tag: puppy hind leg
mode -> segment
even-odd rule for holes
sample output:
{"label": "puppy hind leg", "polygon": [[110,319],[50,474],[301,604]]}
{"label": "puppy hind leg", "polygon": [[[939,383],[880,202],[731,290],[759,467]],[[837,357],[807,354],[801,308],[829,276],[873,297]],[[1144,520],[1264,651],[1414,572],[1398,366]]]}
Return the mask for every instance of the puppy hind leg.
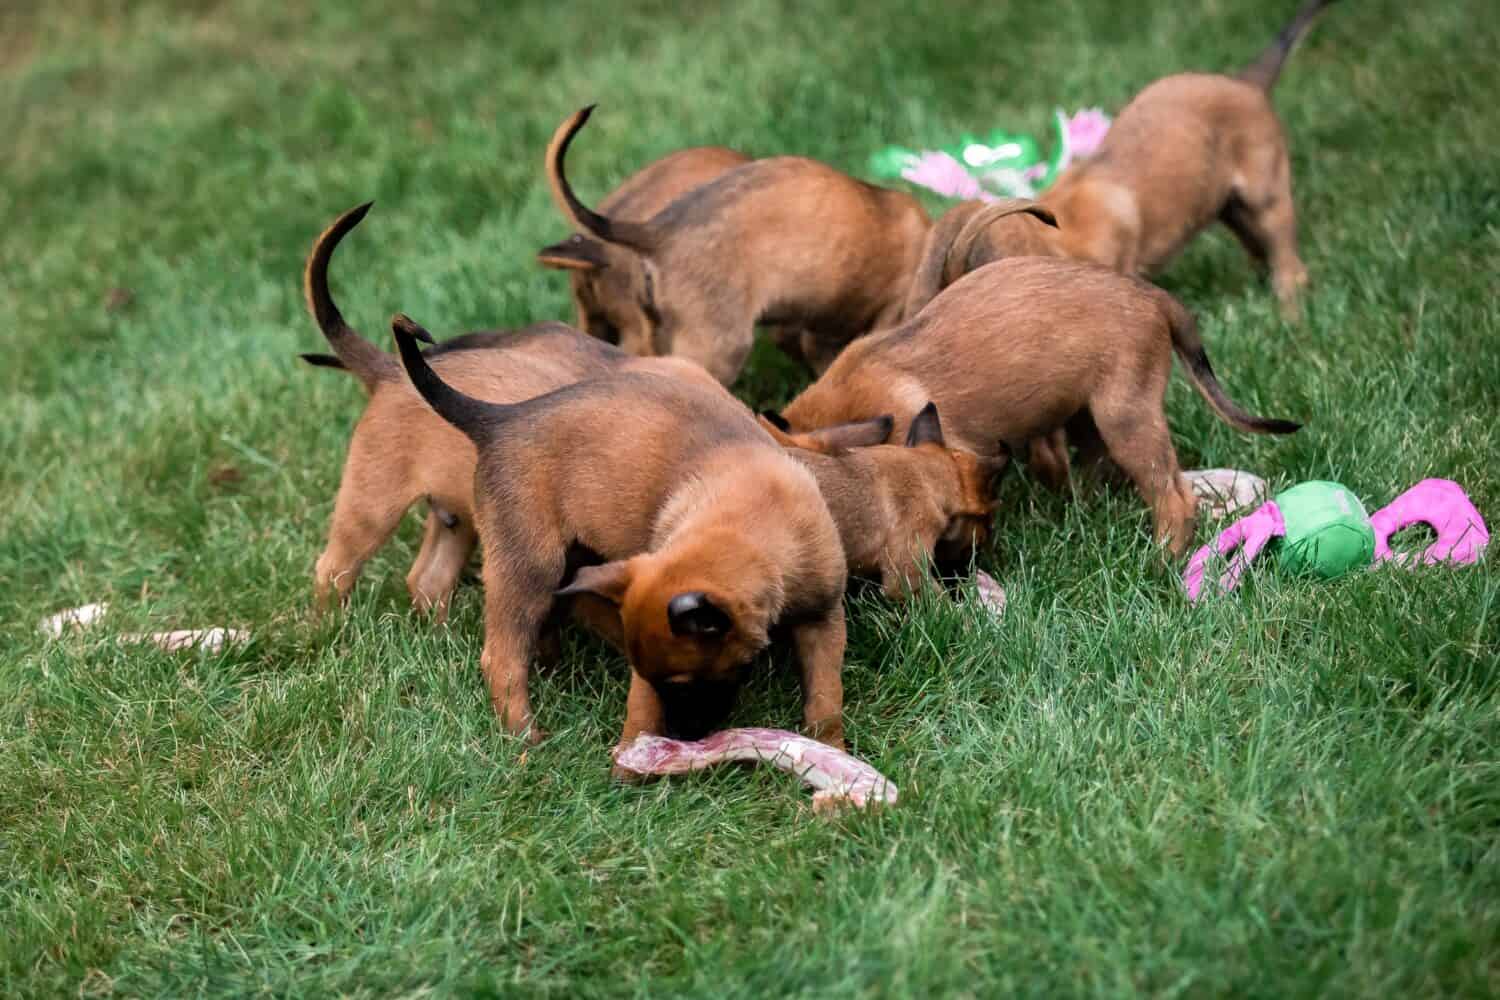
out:
{"label": "puppy hind leg", "polygon": [[405,581],[415,608],[420,612],[430,612],[436,624],[446,623],[453,593],[478,539],[472,524],[460,519],[449,528],[436,511],[430,511],[426,523],[422,547]]}
{"label": "puppy hind leg", "polygon": [[[1237,192],[1233,223],[1225,219],[1252,257],[1264,262],[1270,273],[1273,291],[1277,298],[1282,316],[1294,323],[1300,314],[1299,298],[1308,281],[1307,271],[1299,255],[1289,162],[1283,150],[1265,169],[1244,183]],[[1251,247],[1260,248],[1259,257]]]}
{"label": "puppy hind leg", "polygon": [[392,535],[410,503],[408,498],[393,499],[391,495],[377,496],[361,490],[341,487],[330,524],[328,543],[315,564],[314,573],[315,611],[322,613],[346,602],[364,564]]}
{"label": "puppy hind leg", "polygon": [[1076,455],[1073,464],[1077,471],[1075,482],[1092,489],[1107,486],[1122,486],[1128,479],[1111,456],[1091,415],[1085,408],[1068,421],[1066,428],[1069,441],[1076,446]]}
{"label": "puppy hind leg", "polygon": [[1027,471],[1052,492],[1065,493],[1069,490],[1071,465],[1068,447],[1069,443],[1067,431],[1060,427],[1044,435],[1030,439],[1028,443]]}
{"label": "puppy hind leg", "polygon": [[1182,476],[1165,418],[1159,411],[1149,416],[1094,413],[1101,435],[1112,457],[1130,478],[1152,511],[1155,538],[1160,543],[1165,543],[1172,557],[1182,557],[1193,542],[1197,499]]}
{"label": "puppy hind leg", "polygon": [[562,577],[566,560],[561,548],[545,556],[511,545],[507,551],[484,552],[485,639],[480,663],[494,711],[509,733],[538,744],[546,735],[536,723],[529,697],[529,673],[537,653],[539,639],[554,600],[553,593]]}

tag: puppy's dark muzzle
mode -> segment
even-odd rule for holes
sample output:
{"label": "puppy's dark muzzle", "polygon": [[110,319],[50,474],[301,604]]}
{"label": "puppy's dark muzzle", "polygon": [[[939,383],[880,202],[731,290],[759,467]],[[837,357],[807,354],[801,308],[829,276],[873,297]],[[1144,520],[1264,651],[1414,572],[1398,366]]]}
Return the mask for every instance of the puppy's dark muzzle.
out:
{"label": "puppy's dark muzzle", "polygon": [[933,554],[932,567],[938,578],[944,580],[965,576],[973,566],[977,547],[972,537],[959,540],[941,540],[937,543]]}
{"label": "puppy's dark muzzle", "polygon": [[728,681],[700,681],[689,683],[663,683],[655,687],[663,706],[666,734],[673,738],[685,740],[698,740],[722,727],[733,706],[741,684],[738,680]]}

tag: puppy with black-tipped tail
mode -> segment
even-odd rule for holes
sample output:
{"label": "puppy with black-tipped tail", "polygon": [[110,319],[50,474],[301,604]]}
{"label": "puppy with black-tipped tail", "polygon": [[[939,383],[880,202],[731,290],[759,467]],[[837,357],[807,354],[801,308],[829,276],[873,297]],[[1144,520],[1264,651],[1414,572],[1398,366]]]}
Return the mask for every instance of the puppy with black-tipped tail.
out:
{"label": "puppy with black-tipped tail", "polygon": [[618,374],[583,382],[510,406],[487,403],[454,389],[434,371],[418,347],[422,327],[399,315],[391,326],[412,384],[433,409],[472,441],[479,455],[474,484],[475,511],[484,561],[485,640],[481,663],[494,708],[509,731],[536,740],[540,735],[528,695],[528,677],[539,633],[559,599],[592,604],[588,617],[624,652],[633,670],[621,745],[644,733],[700,737],[723,721],[752,659],[771,641],[773,629],[785,626],[802,665],[805,731],[835,747],[843,743],[841,670],[846,636],[842,600],[847,574],[838,532],[814,478],[763,430],[750,411],[716,386],[646,374]]}
{"label": "puppy with black-tipped tail", "polygon": [[[822,377],[793,400],[779,416],[791,434],[893,414],[892,438],[899,441],[929,400],[941,410],[945,435],[950,444],[995,459],[1062,430],[1079,449],[1079,464],[1096,467],[1108,460],[1129,476],[1153,511],[1157,538],[1176,556],[1185,553],[1192,539],[1197,500],[1181,473],[1162,404],[1176,354],[1191,383],[1219,418],[1242,432],[1286,435],[1299,429],[1295,422],[1253,416],[1228,396],[1215,375],[1191,314],[1171,295],[1145,281],[1090,264],[1045,256],[1004,259],[967,274],[904,324],[857,340],[844,350]],[[1067,482],[1070,460],[1064,450],[1050,474]]]}

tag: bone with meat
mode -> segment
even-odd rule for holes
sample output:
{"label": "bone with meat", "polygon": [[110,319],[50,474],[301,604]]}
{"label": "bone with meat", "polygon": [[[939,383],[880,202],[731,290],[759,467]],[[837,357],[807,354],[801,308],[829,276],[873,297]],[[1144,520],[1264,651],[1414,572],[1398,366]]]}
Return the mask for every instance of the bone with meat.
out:
{"label": "bone with meat", "polygon": [[644,733],[614,755],[616,766],[641,775],[668,775],[692,772],[730,761],[764,762],[797,775],[815,789],[813,803],[815,811],[830,811],[846,804],[859,808],[875,805],[895,805],[898,793],[897,787],[868,764],[813,739],[788,731],[760,728],[745,728],[722,731],[700,741],[686,742]]}

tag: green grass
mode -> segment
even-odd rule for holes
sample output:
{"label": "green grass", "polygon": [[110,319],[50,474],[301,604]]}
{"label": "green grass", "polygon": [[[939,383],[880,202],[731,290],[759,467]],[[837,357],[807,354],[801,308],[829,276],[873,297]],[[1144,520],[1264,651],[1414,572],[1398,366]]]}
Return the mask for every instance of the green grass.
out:
{"label": "green grass", "polygon": [[[1149,540],[1143,506],[1129,493],[1065,503],[1013,476],[994,547],[981,559],[1012,597],[998,627],[961,605],[896,609],[871,596],[852,597],[846,716],[853,747],[902,786],[898,809],[824,822],[785,774],[739,770],[627,789],[608,781],[606,754],[624,709],[625,664],[594,641],[574,636],[564,665],[535,677],[532,696],[553,740],[526,752],[494,723],[479,681],[480,593],[465,586],[449,629],[410,617],[401,582],[420,535],[415,516],[371,566],[342,622],[309,624],[310,579],[361,394],[353,380],[299,367],[293,354],[323,347],[299,300],[299,266],[312,238],[339,211],[373,196],[377,210],[340,253],[335,281],[345,311],[369,334],[400,308],[442,333],[570,315],[565,281],[532,265],[534,249],[565,234],[539,180],[545,137],[570,109],[602,102],[573,159],[576,184],[591,199],[652,158],[693,143],[812,155],[860,174],[879,145],[944,143],[968,128],[1045,129],[1053,105],[1117,107],[1147,80],[1182,68],[1234,68],[1252,57],[1294,4],[1217,0],[1191,5],[1075,0],[1038,4],[771,2],[517,4],[273,5],[227,2],[7,4],[0,14],[0,349],[0,644],[0,995],[1094,995],[1425,996],[1500,992],[1500,578],[1494,568],[1369,573],[1321,585],[1260,574],[1236,596],[1189,610]],[[1196,310],[1226,387],[1254,410],[1307,420],[1291,440],[1246,438],[1217,423],[1179,378],[1167,402],[1185,465],[1248,467],[1280,485],[1338,478],[1376,507],[1427,474],[1454,478],[1500,523],[1500,156],[1500,44],[1488,2],[1338,4],[1296,55],[1275,96],[1291,138],[1305,257],[1315,283],[1304,325],[1288,328],[1226,234],[1202,237],[1161,280]],[[255,641],[223,655],[164,655],[110,638],[148,623],[249,626]],[[794,673],[776,656],[757,675],[735,721],[789,726],[798,719]],[[118,619],[93,635],[48,645],[34,631],[42,614],[100,598],[115,601]],[[804,376],[763,348],[739,387],[755,403],[785,401]]]}

